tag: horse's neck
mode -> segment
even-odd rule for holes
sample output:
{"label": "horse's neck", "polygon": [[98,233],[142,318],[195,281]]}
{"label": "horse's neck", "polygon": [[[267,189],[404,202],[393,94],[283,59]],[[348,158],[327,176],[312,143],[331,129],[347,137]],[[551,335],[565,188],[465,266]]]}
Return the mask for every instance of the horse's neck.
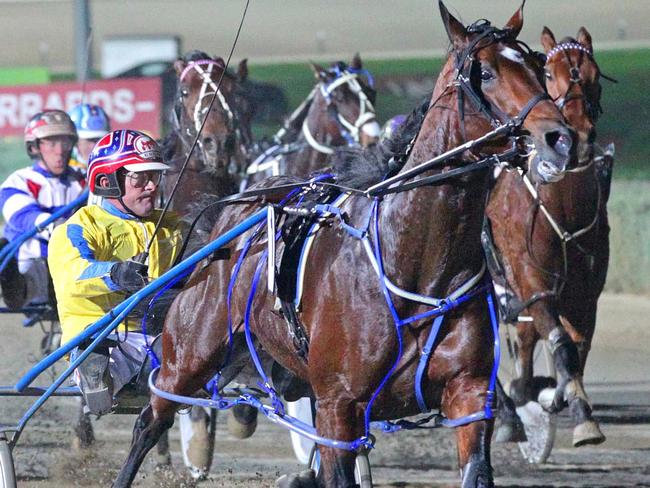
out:
{"label": "horse's neck", "polygon": [[[334,145],[339,145],[345,142],[337,127],[333,128],[333,122],[330,117],[328,110],[327,104],[322,98],[317,97],[312,104],[305,119],[305,123],[313,138],[319,143],[327,146]],[[301,136],[305,137],[304,133],[301,132]]]}
{"label": "horse's neck", "polygon": [[[381,205],[381,231],[389,275],[396,275],[403,286],[427,295],[446,296],[479,270],[484,262],[480,242],[480,233],[487,189],[487,175],[485,171],[470,174],[463,182],[456,178],[435,186],[425,186],[385,198]],[[460,143],[459,135],[448,140],[448,135],[459,132],[450,117],[444,115],[438,119],[429,115],[424,122],[420,134],[431,134],[427,137],[418,137],[404,171]]]}
{"label": "horse's neck", "polygon": [[[330,155],[322,152],[314,148],[309,142],[305,133],[301,130],[299,134],[297,142],[306,146],[304,150],[300,150],[291,161],[289,159],[285,173],[289,175],[306,176],[314,172],[323,168]],[[329,122],[328,118],[327,109],[323,110],[319,109],[316,99],[312,104],[304,121],[311,135],[316,142],[326,147],[330,147],[336,141],[332,139],[328,126]]]}
{"label": "horse's neck", "polygon": [[540,199],[545,205],[556,222],[569,232],[577,231],[582,227],[589,225],[602,205],[602,198],[595,166],[593,162],[586,170],[575,172],[568,172],[563,179],[558,182],[539,186],[538,190]]}

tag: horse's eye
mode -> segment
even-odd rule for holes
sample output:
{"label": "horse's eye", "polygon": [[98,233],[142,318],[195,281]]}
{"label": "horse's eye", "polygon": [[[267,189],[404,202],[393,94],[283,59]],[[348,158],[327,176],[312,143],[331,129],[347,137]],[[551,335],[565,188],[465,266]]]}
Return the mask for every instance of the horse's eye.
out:
{"label": "horse's eye", "polygon": [[544,70],[544,74],[545,78],[550,80],[551,78],[552,80],[552,76],[551,74],[548,70]]}
{"label": "horse's eye", "polygon": [[185,88],[182,88],[180,92],[181,96],[184,97],[188,96],[189,95],[189,91]]}
{"label": "horse's eye", "polygon": [[481,68],[481,81],[484,82],[490,81],[490,80],[494,79],[494,77],[493,73],[489,70],[485,68]]}

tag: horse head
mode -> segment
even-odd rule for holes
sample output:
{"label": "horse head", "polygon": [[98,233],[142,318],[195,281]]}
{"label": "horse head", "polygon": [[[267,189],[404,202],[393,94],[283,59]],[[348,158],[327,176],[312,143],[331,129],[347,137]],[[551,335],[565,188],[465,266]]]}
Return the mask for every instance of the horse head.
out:
{"label": "horse head", "polygon": [[[241,98],[240,93],[239,78],[245,78],[240,62],[239,72],[236,76],[226,71],[223,59],[219,57],[213,58],[200,51],[192,51],[174,63],[174,68],[178,76],[178,89],[175,110],[179,131],[188,150],[203,124],[201,135],[198,141],[198,148],[203,167],[194,169],[203,169],[217,175],[224,175],[228,172],[237,173],[245,164],[245,155],[246,137],[251,131],[245,124],[249,122],[249,118],[242,117],[237,103]],[[243,61],[243,69],[246,72],[246,63]],[[201,161],[194,164],[201,166]]]}
{"label": "horse head", "polygon": [[329,145],[359,145],[366,146],[378,141],[380,127],[376,119],[374,104],[376,96],[373,79],[368,71],[364,69],[358,52],[354,57],[350,65],[343,62],[335,62],[327,69],[315,64],[311,65],[318,83],[314,93],[314,98],[309,113],[305,122],[307,129],[313,133],[326,132],[326,140]]}
{"label": "horse head", "polygon": [[591,35],[584,27],[579,28],[577,38],[565,37],[558,45],[552,32],[548,27],[544,27],[541,37],[541,41],[546,55],[546,61],[544,69],[547,90],[560,109],[567,120],[577,133],[579,138],[577,155],[580,161],[590,159],[593,151],[593,143],[596,136],[595,123],[602,111],[600,103],[601,91],[601,86],[599,82],[600,70],[593,56]]}
{"label": "horse head", "polygon": [[[572,162],[573,135],[556,106],[548,96],[538,76],[539,68],[539,58],[517,38],[523,26],[523,4],[502,29],[494,28],[487,20],[480,20],[466,27],[449,13],[445,6],[440,2],[440,11],[451,45],[451,52],[434,91],[434,99],[441,98],[448,92],[456,91],[459,110],[457,128],[463,140],[471,134],[483,134],[494,128],[509,124],[513,129],[509,135],[517,137],[519,144],[525,144],[529,172],[534,181],[545,183],[560,180]],[[510,142],[510,136],[482,146],[482,150],[489,148],[497,152]],[[471,109],[464,108],[466,99]]]}

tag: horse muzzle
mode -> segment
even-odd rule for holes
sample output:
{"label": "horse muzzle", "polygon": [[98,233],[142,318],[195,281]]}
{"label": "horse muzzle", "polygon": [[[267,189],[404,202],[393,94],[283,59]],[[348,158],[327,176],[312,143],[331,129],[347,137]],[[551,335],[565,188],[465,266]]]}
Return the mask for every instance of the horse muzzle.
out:
{"label": "horse muzzle", "polygon": [[543,143],[535,143],[535,148],[531,151],[528,161],[529,170],[534,181],[541,183],[550,183],[558,181],[562,179],[569,168],[571,162],[574,149],[574,137],[569,129],[559,128],[545,133]]}

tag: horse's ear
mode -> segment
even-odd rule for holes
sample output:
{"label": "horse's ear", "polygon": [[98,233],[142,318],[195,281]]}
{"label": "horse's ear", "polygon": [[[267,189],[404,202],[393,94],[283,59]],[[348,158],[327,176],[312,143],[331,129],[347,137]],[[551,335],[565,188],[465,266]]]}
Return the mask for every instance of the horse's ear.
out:
{"label": "horse's ear", "polygon": [[174,62],[173,66],[175,71],[179,77],[187,65],[182,59],[178,59]]}
{"label": "horse's ear", "polygon": [[362,61],[359,53],[357,51],[353,57],[352,61],[350,66],[354,69],[358,69],[356,70],[362,69]]}
{"label": "horse's ear", "polygon": [[237,75],[238,81],[240,82],[244,82],[247,80],[249,72],[248,73],[247,58],[241,60],[238,66]]}
{"label": "horse's ear", "polygon": [[593,52],[592,43],[592,38],[590,34],[583,25],[579,30],[577,36],[577,41],[584,46],[589,49],[590,52]]}
{"label": "horse's ear", "polygon": [[547,53],[557,45],[556,41],[553,33],[548,27],[544,26],[541,36],[541,41],[544,51]]}
{"label": "horse's ear", "polygon": [[441,0],[439,0],[439,7],[442,19],[449,39],[455,48],[460,48],[466,44],[466,30],[463,24],[451,15]]}
{"label": "horse's ear", "polygon": [[509,20],[504,27],[504,30],[510,30],[513,34],[515,38],[517,38],[523,26],[523,9],[525,4],[525,0],[523,0],[520,7],[513,15]]}
{"label": "horse's ear", "polygon": [[312,69],[314,73],[317,80],[322,81],[327,81],[327,74],[323,67],[314,63],[310,63],[311,69]]}

